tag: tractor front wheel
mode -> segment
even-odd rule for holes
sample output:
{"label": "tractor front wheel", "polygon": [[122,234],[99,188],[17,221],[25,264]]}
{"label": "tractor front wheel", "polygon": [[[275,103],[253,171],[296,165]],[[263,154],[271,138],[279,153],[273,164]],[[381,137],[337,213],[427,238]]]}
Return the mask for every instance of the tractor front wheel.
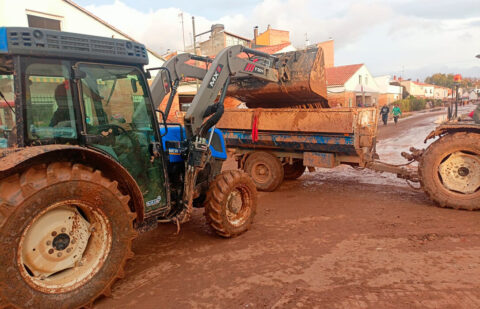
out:
{"label": "tractor front wheel", "polygon": [[239,235],[249,229],[252,223],[256,212],[257,202],[257,192],[254,184],[248,174],[238,170],[232,170],[230,171],[225,171],[218,175],[210,185],[205,204],[205,214],[207,221],[217,234],[224,237],[233,237]]}
{"label": "tractor front wheel", "polygon": [[421,183],[424,190],[430,197],[433,200],[442,207],[448,207],[460,209],[473,210],[480,209],[480,134],[460,132],[443,136],[429,146],[423,155],[419,167],[419,174]]}
{"label": "tractor front wheel", "polygon": [[117,183],[104,177],[101,172],[83,165],[59,162],[47,165],[34,166],[19,174],[14,175],[0,181],[0,266],[0,297],[3,302],[13,307],[30,308],[77,308],[91,304],[98,296],[110,294],[110,288],[116,279],[123,276],[123,268],[127,259],[132,257],[131,243],[136,233],[133,228],[133,221],[136,216],[128,206],[129,196],[123,195],[117,187]]}

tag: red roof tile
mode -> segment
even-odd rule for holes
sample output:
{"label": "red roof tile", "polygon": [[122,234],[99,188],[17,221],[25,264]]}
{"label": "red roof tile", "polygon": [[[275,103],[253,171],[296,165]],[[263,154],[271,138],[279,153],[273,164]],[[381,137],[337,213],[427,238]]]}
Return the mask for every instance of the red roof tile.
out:
{"label": "red roof tile", "polygon": [[327,86],[339,86],[343,85],[350,79],[352,75],[360,69],[363,65],[364,64],[355,64],[353,65],[338,66],[334,67],[326,68],[326,72]]}
{"label": "red roof tile", "polygon": [[256,48],[255,49],[269,54],[273,54],[277,53],[283,49],[287,47],[292,44],[290,42],[286,42],[281,44],[269,46],[264,46]]}

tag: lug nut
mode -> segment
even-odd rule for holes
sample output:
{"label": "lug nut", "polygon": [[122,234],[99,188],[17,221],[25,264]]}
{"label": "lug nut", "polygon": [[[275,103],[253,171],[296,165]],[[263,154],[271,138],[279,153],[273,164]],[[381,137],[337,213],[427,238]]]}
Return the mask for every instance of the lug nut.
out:
{"label": "lug nut", "polygon": [[67,232],[66,231],[66,228],[62,228],[61,231],[63,233]]}
{"label": "lug nut", "polygon": [[61,257],[62,255],[62,253],[60,251],[57,255],[57,257]]}
{"label": "lug nut", "polygon": [[71,244],[75,244],[76,242],[75,238],[74,240],[73,238],[71,241]]}
{"label": "lug nut", "polygon": [[72,248],[67,248],[66,252],[67,250],[67,253],[70,253],[72,250]]}
{"label": "lug nut", "polygon": [[53,249],[49,249],[48,253],[51,254],[55,253],[54,252],[54,250]]}
{"label": "lug nut", "polygon": [[56,236],[57,234],[56,230],[55,232],[54,230],[51,234],[52,236]]}
{"label": "lug nut", "polygon": [[47,241],[46,244],[48,246],[52,245],[51,244],[51,241]]}

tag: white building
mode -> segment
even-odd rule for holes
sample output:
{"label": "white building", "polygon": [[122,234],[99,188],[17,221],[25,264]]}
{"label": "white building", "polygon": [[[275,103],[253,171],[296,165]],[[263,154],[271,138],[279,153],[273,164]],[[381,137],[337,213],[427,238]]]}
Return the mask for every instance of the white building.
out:
{"label": "white building", "polygon": [[365,105],[366,106],[377,106],[380,90],[373,77],[364,64],[353,64],[355,65],[336,66],[326,68],[327,90],[328,99],[330,107],[348,107]]}
{"label": "white building", "polygon": [[[18,1],[12,0],[0,0],[0,27],[34,27],[93,35],[136,41],[136,40],[118,29],[99,18],[70,0],[22,0]],[[149,64],[147,67],[158,67],[163,65],[164,61],[160,56],[148,49]]]}
{"label": "white building", "polygon": [[380,94],[379,105],[390,104],[394,102],[402,99],[403,87],[394,85],[391,85],[392,80],[390,75],[381,76],[375,77],[375,82],[379,88]]}

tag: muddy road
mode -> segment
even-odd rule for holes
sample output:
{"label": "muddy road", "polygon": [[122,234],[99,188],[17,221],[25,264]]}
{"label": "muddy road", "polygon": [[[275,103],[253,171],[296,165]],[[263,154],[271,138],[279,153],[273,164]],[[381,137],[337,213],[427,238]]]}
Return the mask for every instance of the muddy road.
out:
{"label": "muddy road", "polygon": [[[480,307],[480,212],[457,211],[435,207],[422,192],[413,191],[402,181],[389,176],[368,171],[359,171],[342,166],[332,170],[318,170],[314,173],[306,173],[297,180],[283,183],[276,193],[260,193],[257,217],[252,229],[245,234],[233,239],[221,239],[206,227],[202,211],[196,211],[191,222],[184,225],[179,235],[175,235],[176,226],[164,225],[139,237],[134,244],[135,258],[126,265],[126,278],[115,283],[112,298],[103,298],[96,302],[95,308],[476,308]],[[384,161],[397,160],[396,153],[408,149],[408,141],[421,144],[441,112],[418,115],[402,120],[395,128],[392,122],[386,128],[380,127],[378,151]]]}

